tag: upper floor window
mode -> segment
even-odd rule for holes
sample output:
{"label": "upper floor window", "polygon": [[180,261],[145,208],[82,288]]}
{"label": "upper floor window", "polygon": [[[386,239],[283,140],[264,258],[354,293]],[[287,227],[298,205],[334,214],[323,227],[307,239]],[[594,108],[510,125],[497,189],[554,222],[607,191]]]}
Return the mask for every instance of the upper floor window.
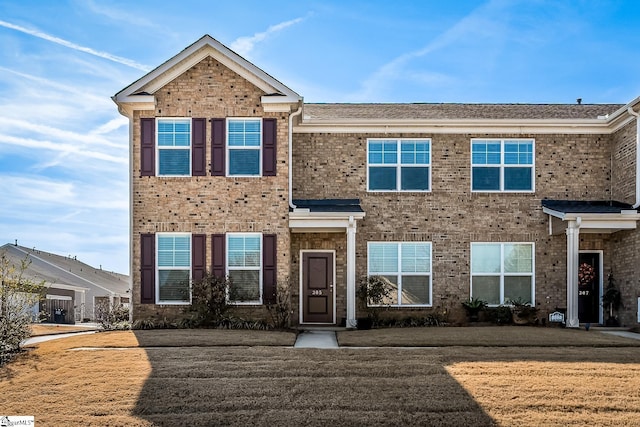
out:
{"label": "upper floor window", "polygon": [[390,299],[383,303],[396,306],[431,306],[431,242],[368,242],[368,276],[374,275],[383,277],[391,290]]}
{"label": "upper floor window", "polygon": [[368,191],[430,191],[430,139],[369,139],[368,144]]}
{"label": "upper floor window", "polygon": [[485,301],[491,305],[506,304],[519,300],[526,303],[534,304],[534,243],[471,243],[471,296]]}
{"label": "upper floor window", "polygon": [[261,175],[261,153],[262,131],[262,119],[230,119],[227,120],[228,150],[228,176],[257,176]]}
{"label": "upper floor window", "polygon": [[261,296],[262,284],[262,235],[255,233],[229,233],[227,236],[227,271],[229,279],[231,283],[228,292],[228,298],[229,302],[238,303],[253,303],[260,304],[262,300]]}
{"label": "upper floor window", "polygon": [[163,176],[189,176],[191,173],[191,118],[181,119],[174,118],[170,119],[157,118],[157,127],[158,175]]}
{"label": "upper floor window", "polygon": [[499,191],[512,192],[523,191],[527,192],[534,191],[534,139],[472,139],[472,191]]}
{"label": "upper floor window", "polygon": [[157,303],[189,303],[191,298],[190,291],[191,267],[191,235],[180,233],[158,233],[157,236]]}

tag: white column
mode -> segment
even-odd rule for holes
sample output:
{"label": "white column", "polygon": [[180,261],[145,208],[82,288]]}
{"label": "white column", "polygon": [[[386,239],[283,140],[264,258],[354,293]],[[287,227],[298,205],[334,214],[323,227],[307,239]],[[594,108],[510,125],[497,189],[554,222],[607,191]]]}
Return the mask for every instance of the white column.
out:
{"label": "white column", "polygon": [[569,221],[566,232],[567,236],[567,300],[566,327],[575,328],[579,327],[578,308],[578,280],[579,258],[579,231],[581,219],[579,216],[576,221]]}
{"label": "white column", "polygon": [[356,223],[352,215],[351,217],[350,215],[347,230],[347,248],[346,283],[347,287],[346,304],[346,326],[349,328],[356,328],[356,272],[355,268],[356,258]]}

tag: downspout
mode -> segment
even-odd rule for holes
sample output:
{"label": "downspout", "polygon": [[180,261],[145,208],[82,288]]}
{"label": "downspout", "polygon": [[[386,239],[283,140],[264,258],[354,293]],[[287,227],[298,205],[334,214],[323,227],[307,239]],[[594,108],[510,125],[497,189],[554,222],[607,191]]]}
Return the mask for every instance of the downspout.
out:
{"label": "downspout", "polygon": [[640,114],[634,111],[630,105],[626,111],[631,115],[636,117],[636,171],[635,194],[635,204],[633,205],[633,209],[638,209],[640,206]]}
{"label": "downspout", "polygon": [[302,113],[302,105],[300,105],[297,111],[296,111],[289,116],[288,141],[288,196],[289,206],[293,211],[297,207],[293,204],[292,173],[292,146],[293,130],[292,132],[293,125],[293,121],[294,117]]}

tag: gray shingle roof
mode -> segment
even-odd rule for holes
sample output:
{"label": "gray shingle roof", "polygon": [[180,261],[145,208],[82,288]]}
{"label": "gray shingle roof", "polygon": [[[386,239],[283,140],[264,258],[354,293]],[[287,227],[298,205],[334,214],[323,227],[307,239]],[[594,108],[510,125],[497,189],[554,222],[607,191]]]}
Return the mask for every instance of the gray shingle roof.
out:
{"label": "gray shingle roof", "polygon": [[74,258],[57,255],[47,252],[10,244],[0,245],[0,254],[4,254],[14,266],[19,266],[21,261],[29,254],[30,264],[25,272],[24,276],[37,282],[44,281],[49,285],[54,284],[62,284],[93,289],[105,288],[117,294],[125,295],[129,288],[129,276],[117,273],[95,268]]}
{"label": "gray shingle roof", "polygon": [[623,104],[468,104],[446,103],[429,103],[397,104],[393,103],[363,104],[305,104],[303,113],[305,120],[372,120],[376,119],[393,120],[426,119],[440,120],[471,119],[596,119],[600,116],[611,114],[624,106]]}
{"label": "gray shingle roof", "polygon": [[296,207],[309,209],[312,212],[331,212],[335,213],[350,212],[364,212],[361,207],[359,199],[294,199],[293,203]]}
{"label": "gray shingle roof", "polygon": [[625,203],[613,201],[588,201],[566,200],[554,200],[546,199],[541,202],[543,207],[559,212],[566,213],[620,213],[624,210],[633,210],[632,206]]}

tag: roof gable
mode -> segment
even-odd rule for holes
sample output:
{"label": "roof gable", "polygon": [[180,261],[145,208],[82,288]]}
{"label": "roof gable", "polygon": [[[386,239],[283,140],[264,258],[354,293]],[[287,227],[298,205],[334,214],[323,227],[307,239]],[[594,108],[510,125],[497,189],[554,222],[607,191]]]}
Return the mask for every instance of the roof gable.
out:
{"label": "roof gable", "polygon": [[281,103],[285,102],[296,103],[302,99],[297,93],[286,86],[209,35],[206,35],[167,61],[116,94],[112,99],[119,105],[132,103],[140,105],[143,109],[154,101],[153,94],[158,90],[209,56],[213,58],[262,90],[266,94],[263,98],[263,103]]}

